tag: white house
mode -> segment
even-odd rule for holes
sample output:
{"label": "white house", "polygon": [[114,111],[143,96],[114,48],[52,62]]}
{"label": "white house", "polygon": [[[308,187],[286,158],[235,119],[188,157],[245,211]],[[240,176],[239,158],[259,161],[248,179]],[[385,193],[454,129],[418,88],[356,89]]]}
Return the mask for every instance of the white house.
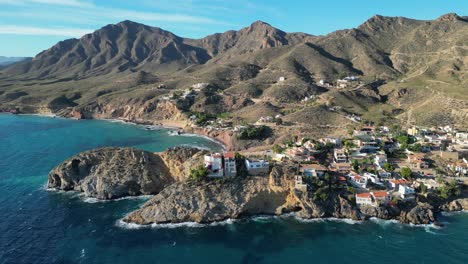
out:
{"label": "white house", "polygon": [[366,179],[371,181],[371,182],[375,184],[382,185],[382,184],[378,176],[374,174],[366,172],[363,175]]}
{"label": "white house", "polygon": [[415,198],[415,191],[414,189],[409,187],[406,185],[399,185],[399,191],[400,197],[404,200],[414,200]]}
{"label": "white house", "polygon": [[301,165],[300,171],[301,171],[303,176],[306,177],[323,177],[325,173],[327,170],[327,168],[319,164],[303,164],[305,165]]}
{"label": "white house", "polygon": [[285,77],[281,76],[280,78],[279,76],[278,82],[283,82],[287,79]]}
{"label": "white house", "polygon": [[208,176],[211,177],[223,177],[224,173],[223,172],[223,168],[222,157],[220,153],[215,153],[211,155],[206,155],[204,156],[204,160],[205,166],[210,172]]}
{"label": "white house", "polygon": [[387,204],[391,199],[391,195],[386,191],[376,191],[374,192],[366,193],[356,194],[356,204],[359,206],[377,206],[381,204]]}
{"label": "white house", "polygon": [[374,191],[376,192],[371,192],[373,199],[374,197],[374,203],[375,201],[376,205],[381,204],[386,204],[391,201],[391,195],[386,191]]}
{"label": "white house", "polygon": [[347,163],[348,161],[348,159],[344,149],[334,149],[334,161],[337,163]]}
{"label": "white house", "polygon": [[382,168],[384,164],[388,162],[387,157],[387,155],[385,154],[378,154],[375,156],[374,163],[380,168]]}
{"label": "white house", "polygon": [[349,180],[350,184],[358,188],[363,188],[363,189],[367,188],[367,178],[364,177],[358,174],[355,173],[351,173],[347,175]]}
{"label": "white house", "polygon": [[257,176],[258,175],[265,175],[269,173],[269,164],[267,161],[263,160],[252,160],[246,159],[245,161],[245,165],[248,171],[249,175]]}
{"label": "white house", "polygon": [[232,177],[236,176],[237,174],[236,164],[235,157],[235,153],[233,152],[227,152],[225,153],[224,154],[224,170],[225,176]]}
{"label": "white house", "polygon": [[393,179],[388,181],[388,187],[393,189],[395,190],[399,189],[399,186],[402,185],[406,185],[410,184],[410,182],[404,179]]}
{"label": "white house", "polygon": [[356,199],[356,204],[359,206],[372,206],[374,205],[373,200],[371,193],[360,193],[355,195]]}

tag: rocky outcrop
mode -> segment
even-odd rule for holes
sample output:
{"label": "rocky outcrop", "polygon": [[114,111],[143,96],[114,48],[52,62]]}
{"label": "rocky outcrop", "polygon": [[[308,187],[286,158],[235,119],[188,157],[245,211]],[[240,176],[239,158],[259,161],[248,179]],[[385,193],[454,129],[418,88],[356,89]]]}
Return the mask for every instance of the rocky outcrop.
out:
{"label": "rocky outcrop", "polygon": [[71,191],[69,190],[84,192],[86,196],[101,199],[113,199],[127,196],[131,196],[151,194],[157,194],[167,186],[177,181],[185,180],[184,176],[188,176],[178,167],[189,167],[193,161],[192,158],[199,159],[199,150],[194,149],[184,150],[180,148],[176,151],[169,149],[167,153],[157,154],[145,151],[127,148],[102,148],[83,152],[67,160],[52,170],[49,174],[48,187],[62,190]]}
{"label": "rocky outcrop", "polygon": [[124,221],[140,224],[193,222],[206,223],[225,220],[231,218],[233,219],[245,216],[262,214],[277,215],[293,210],[286,202],[289,192],[287,189],[281,190],[273,190],[269,184],[267,178],[257,177],[253,177],[246,179],[233,179],[229,183],[221,181],[214,181],[207,183],[195,183],[189,184],[179,183],[170,186],[154,197],[141,208],[125,217]]}
{"label": "rocky outcrop", "polygon": [[59,115],[66,117],[71,117],[77,119],[119,119],[142,124],[157,124],[162,121],[175,121],[186,122],[188,121],[187,117],[178,107],[174,102],[163,100],[153,99],[145,100],[144,98],[132,99],[122,98],[111,102],[96,100],[97,101],[85,105],[81,105],[73,108],[67,108],[58,112]]}
{"label": "rocky outcrop", "polygon": [[455,211],[468,210],[468,198],[460,198],[447,203],[441,206],[441,210],[451,212]]}
{"label": "rocky outcrop", "polygon": [[399,215],[400,214],[395,213],[395,210],[392,210],[392,209],[385,206],[380,206],[376,207],[372,206],[363,206],[359,208],[361,212],[366,218],[373,217],[386,220],[392,219]]}
{"label": "rocky outcrop", "polygon": [[356,207],[352,206],[350,202],[342,197],[336,194],[330,194],[326,200],[322,201],[323,200],[314,199],[313,194],[309,192],[307,193],[302,193],[299,197],[299,206],[301,210],[297,212],[297,216],[301,218],[307,219],[320,218],[328,218],[332,217],[339,218],[346,218],[356,220],[361,220],[363,219],[360,215],[359,211]]}
{"label": "rocky outcrop", "polygon": [[192,222],[205,223],[261,214],[278,215],[294,211],[298,217],[307,219],[314,218],[334,217],[341,218],[361,219],[359,211],[345,199],[338,195],[330,195],[330,199],[323,201],[314,200],[312,192],[299,191],[294,188],[293,169],[289,167],[274,167],[268,177],[250,177],[243,179],[238,178],[221,181],[202,182],[186,184],[180,183],[169,186],[149,201],[140,209],[127,215],[123,221],[140,224]]}
{"label": "rocky outcrop", "polygon": [[409,208],[406,210],[402,210],[399,217],[401,223],[410,224],[422,225],[423,224],[430,224],[436,222],[432,206],[426,203],[419,203],[414,207]]}
{"label": "rocky outcrop", "polygon": [[198,149],[193,148],[175,147],[176,148],[171,148],[159,154],[163,160],[166,166],[169,170],[169,172],[176,181],[185,181],[190,174],[190,170],[204,163],[204,155],[208,153],[208,151],[201,151]]}

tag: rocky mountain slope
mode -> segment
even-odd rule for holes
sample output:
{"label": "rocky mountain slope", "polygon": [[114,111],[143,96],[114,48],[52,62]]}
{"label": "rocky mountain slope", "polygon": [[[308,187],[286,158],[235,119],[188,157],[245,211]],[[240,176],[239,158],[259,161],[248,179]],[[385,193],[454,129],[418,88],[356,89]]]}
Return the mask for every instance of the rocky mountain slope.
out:
{"label": "rocky mountain slope", "polygon": [[[16,108],[24,112],[57,112],[73,107],[94,109],[90,116],[100,116],[103,108],[114,109],[117,105],[127,108],[140,109],[135,114],[145,108],[145,116],[154,120],[164,120],[164,116],[154,113],[159,108],[152,106],[162,97],[197,83],[210,83],[209,91],[198,95],[194,105],[178,105],[181,111],[213,112],[235,112],[245,107],[256,109],[257,105],[244,100],[254,98],[260,100],[259,108],[263,108],[265,102],[272,102],[284,113],[285,104],[297,104],[307,96],[322,96],[318,103],[327,106],[341,106],[348,112],[366,116],[379,122],[393,122],[397,120],[428,125],[441,124],[456,124],[462,127],[468,126],[466,119],[468,109],[467,74],[466,66],[468,55],[468,18],[448,13],[434,20],[426,21],[397,17],[374,16],[355,29],[341,30],[322,36],[314,36],[303,33],[287,33],[260,21],[242,29],[211,35],[201,39],[185,39],[162,29],[128,21],[106,26],[81,38],[62,41],[39,54],[30,61],[19,62],[0,71],[0,109]],[[320,87],[317,82],[322,79],[332,82],[344,74],[361,76],[366,84],[376,83],[371,97],[358,91],[344,94],[335,88]],[[452,104],[452,100],[457,100],[455,110],[441,106]],[[336,118],[327,123],[337,124]],[[285,77],[285,81],[278,82],[279,77]],[[118,110],[113,116],[126,111]]]}

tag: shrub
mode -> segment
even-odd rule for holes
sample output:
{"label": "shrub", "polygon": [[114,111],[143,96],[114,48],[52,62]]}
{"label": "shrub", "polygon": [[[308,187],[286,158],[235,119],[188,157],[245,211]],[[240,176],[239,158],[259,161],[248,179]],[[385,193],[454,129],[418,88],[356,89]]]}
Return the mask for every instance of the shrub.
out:
{"label": "shrub", "polygon": [[266,131],[267,130],[266,126],[248,126],[240,131],[239,134],[239,139],[260,139],[264,137],[265,137]]}
{"label": "shrub", "polygon": [[400,173],[402,177],[408,180],[411,180],[413,178],[413,174],[410,168],[405,167],[401,169]]}
{"label": "shrub", "polygon": [[204,165],[200,165],[194,169],[191,169],[190,172],[190,179],[193,180],[198,181],[206,179],[209,174],[209,170]]}

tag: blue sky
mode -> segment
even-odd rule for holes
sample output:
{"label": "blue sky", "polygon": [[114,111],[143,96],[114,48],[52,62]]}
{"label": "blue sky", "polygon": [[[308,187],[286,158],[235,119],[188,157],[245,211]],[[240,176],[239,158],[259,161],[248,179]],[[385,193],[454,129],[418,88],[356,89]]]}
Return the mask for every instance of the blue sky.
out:
{"label": "blue sky", "polygon": [[119,22],[126,19],[162,28],[184,37],[199,38],[217,32],[223,32],[230,29],[239,29],[257,20],[265,21],[287,32],[304,32],[316,35],[322,35],[340,29],[356,27],[370,17],[376,14],[391,16],[402,16],[420,19],[434,19],[443,14],[453,12],[463,15],[468,15],[468,0],[299,0],[131,0],[0,0],[0,55],[9,56],[32,56],[61,40],[74,37],[78,38],[107,24]]}

